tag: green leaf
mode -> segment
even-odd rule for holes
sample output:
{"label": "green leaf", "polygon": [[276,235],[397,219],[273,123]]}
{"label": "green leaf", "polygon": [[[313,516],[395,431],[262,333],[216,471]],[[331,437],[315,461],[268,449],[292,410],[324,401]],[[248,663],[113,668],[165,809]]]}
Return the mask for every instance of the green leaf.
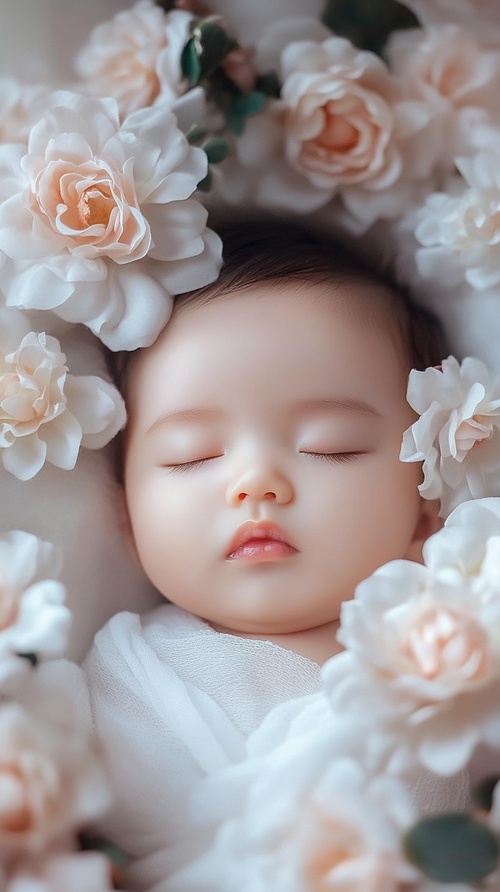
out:
{"label": "green leaf", "polygon": [[181,55],[181,67],[182,73],[188,80],[190,87],[196,86],[201,78],[202,69],[197,48],[197,43],[194,37],[191,37],[185,45]]}
{"label": "green leaf", "polygon": [[236,135],[241,135],[244,130],[246,118],[260,113],[265,107],[267,103],[267,97],[261,91],[254,91],[241,95],[233,101],[227,113],[227,123],[230,130]]}
{"label": "green leaf", "polygon": [[265,108],[267,102],[267,98],[261,91],[253,91],[242,95],[234,101],[230,109],[230,113],[240,117],[247,117],[255,115],[259,113]]}
{"label": "green leaf", "polygon": [[189,130],[186,135],[187,141],[192,145],[200,142],[208,136],[209,132],[207,129],[196,125],[193,125]]}
{"label": "green leaf", "polygon": [[206,154],[209,163],[214,164],[221,163],[227,156],[229,152],[229,146],[226,140],[222,137],[213,137],[205,142],[202,147]]}
{"label": "green leaf", "polygon": [[230,131],[237,136],[240,136],[244,132],[245,124],[245,117],[231,113],[229,113],[227,117],[227,124]]}
{"label": "green leaf", "polygon": [[276,71],[272,70],[259,76],[256,84],[257,90],[272,98],[279,98],[281,94],[281,85]]}
{"label": "green leaf", "polygon": [[424,819],[415,825],[406,835],[403,841],[404,851],[409,860],[419,868],[429,877],[443,883],[471,883],[481,880],[493,871],[497,865],[499,857],[499,846],[496,838],[486,825],[466,814],[443,814]]}
{"label": "green leaf", "polygon": [[193,31],[193,38],[197,45],[199,61],[201,66],[202,76],[207,76],[217,68],[230,51],[236,47],[235,41],[230,37],[222,26],[220,18],[216,16],[210,16],[198,21]]}
{"label": "green leaf", "polygon": [[346,37],[359,47],[370,50],[381,55],[388,36],[392,31],[410,27],[418,27],[418,21],[412,12],[396,0],[326,0],[322,19],[325,25],[337,34]]}
{"label": "green leaf", "polygon": [[207,193],[211,190],[213,183],[213,178],[211,172],[212,171],[208,171],[207,176],[199,182],[197,187],[199,191]]}
{"label": "green leaf", "polygon": [[496,775],[485,778],[473,791],[473,800],[475,805],[479,808],[485,811],[490,811],[493,804],[493,796],[495,788],[500,779],[500,776]]}
{"label": "green leaf", "polygon": [[21,658],[25,659],[33,666],[31,667],[36,667],[38,663],[38,656],[34,653],[28,652],[26,653],[17,653],[16,655]]}

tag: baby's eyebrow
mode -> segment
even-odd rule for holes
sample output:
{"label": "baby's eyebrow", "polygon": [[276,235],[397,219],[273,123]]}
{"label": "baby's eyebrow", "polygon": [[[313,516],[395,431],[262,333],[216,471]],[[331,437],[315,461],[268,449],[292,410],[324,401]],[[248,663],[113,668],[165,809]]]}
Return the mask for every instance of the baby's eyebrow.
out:
{"label": "baby's eyebrow", "polygon": [[348,410],[352,410],[367,413],[380,418],[382,417],[381,413],[373,406],[361,400],[347,396],[341,396],[333,398],[309,399],[300,400],[295,404],[295,408],[300,411],[305,410],[313,412],[317,411]]}
{"label": "baby's eyebrow", "polygon": [[220,409],[204,407],[191,407],[193,408],[178,409],[172,410],[163,414],[156,419],[146,432],[148,434],[161,427],[167,426],[174,423],[187,422],[202,423],[208,421],[216,421],[222,418],[223,413]]}

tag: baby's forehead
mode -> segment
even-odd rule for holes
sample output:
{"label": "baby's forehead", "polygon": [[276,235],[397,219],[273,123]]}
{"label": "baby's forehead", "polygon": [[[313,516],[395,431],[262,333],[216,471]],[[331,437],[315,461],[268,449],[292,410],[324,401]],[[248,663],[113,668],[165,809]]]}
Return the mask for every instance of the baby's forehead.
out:
{"label": "baby's forehead", "polygon": [[[383,341],[386,350],[389,342],[401,353],[401,338],[392,309],[392,299],[388,289],[375,283],[339,278],[311,278],[306,281],[293,278],[268,281],[232,291],[228,290],[211,294],[202,294],[176,300],[171,319],[152,347],[140,350],[131,364],[129,382],[139,379],[147,381],[150,370],[153,375],[159,363],[168,363],[170,354],[176,359],[170,365],[170,374],[181,375],[193,361],[193,343],[196,362],[196,348],[205,353],[210,353],[210,340],[236,343],[243,347],[249,332],[262,331],[262,348],[272,349],[274,342],[282,341],[282,328],[293,332],[295,347],[303,341],[304,349],[308,351],[313,362],[316,344],[328,345],[329,335],[334,336],[339,325],[350,335],[355,350],[357,340]],[[240,353],[235,349],[233,356],[234,366],[238,366]],[[408,372],[404,362],[404,374]]]}

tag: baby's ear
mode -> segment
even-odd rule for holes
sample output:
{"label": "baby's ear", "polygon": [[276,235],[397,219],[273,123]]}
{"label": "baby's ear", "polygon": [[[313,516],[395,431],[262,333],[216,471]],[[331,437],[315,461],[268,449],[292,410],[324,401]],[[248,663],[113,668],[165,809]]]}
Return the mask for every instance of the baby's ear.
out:
{"label": "baby's ear", "polygon": [[412,540],[405,555],[405,559],[423,563],[422,548],[425,541],[442,527],[444,522],[439,516],[440,500],[426,500],[421,497],[420,514],[417,522]]}

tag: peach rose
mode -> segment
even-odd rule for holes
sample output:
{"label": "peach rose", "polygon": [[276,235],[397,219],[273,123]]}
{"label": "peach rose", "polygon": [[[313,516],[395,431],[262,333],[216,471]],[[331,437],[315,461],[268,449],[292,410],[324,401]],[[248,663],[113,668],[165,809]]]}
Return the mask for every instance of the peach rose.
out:
{"label": "peach rose", "polygon": [[390,38],[386,53],[391,69],[400,82],[407,96],[426,103],[433,115],[436,133],[441,143],[440,152],[440,163],[452,171],[455,157],[471,150],[472,140],[476,129],[474,125],[484,117],[496,116],[500,86],[500,59],[497,49],[490,48],[472,32],[453,24],[431,27],[427,30],[414,29],[396,32]]}
{"label": "peach rose", "polygon": [[380,189],[393,184],[401,173],[402,161],[398,143],[398,122],[395,110],[397,90],[385,65],[372,54],[358,51],[345,39],[333,37],[319,44],[310,41],[293,43],[286,48],[282,56],[283,89],[282,96],[285,108],[285,148],[288,161],[318,188],[332,189],[361,183],[368,189]]}
{"label": "peach rose", "polygon": [[109,804],[109,792],[104,772],[96,752],[87,695],[81,671],[70,663],[46,663],[28,679],[19,694],[19,702],[0,704],[0,858],[4,863],[21,854],[39,854],[51,843],[77,830],[85,823],[99,816]]}
{"label": "peach rose", "polygon": [[207,212],[193,194],[208,168],[204,150],[189,145],[172,112],[159,107],[140,109],[120,124],[117,105],[113,99],[90,99],[71,92],[52,93],[49,109],[31,131],[28,146],[0,145],[0,251],[6,256],[2,272],[2,288],[7,305],[31,309],[51,310],[66,321],[83,323],[111,349],[132,349],[152,343],[170,316],[173,294],[196,288],[216,278],[221,263],[221,242],[206,226]]}
{"label": "peach rose", "polygon": [[189,26],[194,16],[185,11],[173,10],[167,14],[150,0],[141,0],[130,9],[120,12],[111,21],[98,25],[93,31],[89,40],[79,53],[75,63],[78,74],[96,95],[111,96],[118,102],[122,118],[140,108],[151,105],[156,101],[171,103],[185,91],[187,85],[182,75],[180,61],[183,48],[189,37]]}

